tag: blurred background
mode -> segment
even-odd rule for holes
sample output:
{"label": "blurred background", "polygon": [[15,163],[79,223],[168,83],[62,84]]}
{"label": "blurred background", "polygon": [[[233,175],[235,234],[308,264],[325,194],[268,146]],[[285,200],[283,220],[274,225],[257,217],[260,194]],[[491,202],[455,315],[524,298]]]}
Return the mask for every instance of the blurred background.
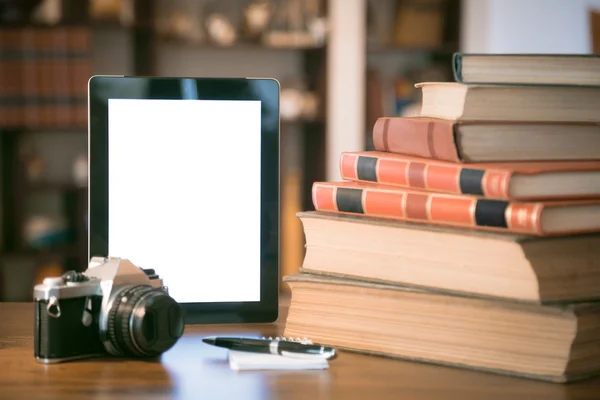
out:
{"label": "blurred background", "polygon": [[0,0],[0,301],[30,301],[33,285],[73,267],[80,270],[87,268],[87,79],[94,74],[181,76],[236,76],[275,77],[281,82],[282,153],[281,180],[281,275],[295,273],[302,262],[304,240],[301,226],[295,215],[297,211],[312,209],[310,190],[313,181],[338,179],[338,158],[341,151],[372,149],[371,128],[379,116],[416,115],[420,100],[413,83],[424,81],[452,81],[451,58],[455,51],[490,53],[600,53],[600,0]]}

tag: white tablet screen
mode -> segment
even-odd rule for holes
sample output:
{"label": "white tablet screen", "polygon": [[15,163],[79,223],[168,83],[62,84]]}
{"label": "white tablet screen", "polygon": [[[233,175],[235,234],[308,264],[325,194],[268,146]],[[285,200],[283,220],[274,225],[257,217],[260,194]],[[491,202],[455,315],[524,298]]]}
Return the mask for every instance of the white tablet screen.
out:
{"label": "white tablet screen", "polygon": [[108,124],[109,256],[127,258],[140,267],[154,269],[163,279],[172,297],[179,302],[243,302],[260,300],[261,101],[164,100],[110,99],[108,103]]}

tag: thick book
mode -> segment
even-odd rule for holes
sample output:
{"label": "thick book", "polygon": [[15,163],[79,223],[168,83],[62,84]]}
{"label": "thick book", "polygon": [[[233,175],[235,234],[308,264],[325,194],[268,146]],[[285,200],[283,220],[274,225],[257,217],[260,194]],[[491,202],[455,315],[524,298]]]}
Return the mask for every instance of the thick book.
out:
{"label": "thick book", "polygon": [[310,337],[314,342],[338,347],[342,350],[497,373],[555,382],[567,382],[598,376],[600,370],[600,303],[588,303],[553,305],[536,305],[457,296],[405,287],[302,274],[283,277],[291,289],[291,300],[283,334],[293,337]]}
{"label": "thick book", "polygon": [[312,189],[312,199],[315,210],[320,211],[354,215],[360,215],[432,224],[537,235],[560,235],[600,231],[600,199],[533,202],[515,202],[482,198],[477,196],[453,195],[380,185],[351,182],[314,182]]}
{"label": "thick book", "polygon": [[600,160],[600,123],[517,122],[461,121],[422,117],[380,117],[373,126],[373,143],[376,150],[461,163],[494,162],[592,160]]}
{"label": "thick book", "polygon": [[453,82],[424,82],[415,85],[422,90],[422,105],[420,115],[422,116],[452,120],[490,121],[527,121],[576,122],[600,122],[600,87],[594,87],[546,85],[465,84]]}
{"label": "thick book", "polygon": [[340,170],[342,179],[356,182],[373,183],[445,193],[473,195],[489,198],[509,200],[534,200],[591,198],[600,197],[600,161],[564,162],[534,162],[479,164],[464,164],[440,161],[399,154],[374,151],[343,152],[340,157]]}
{"label": "thick book", "polygon": [[453,73],[456,81],[466,83],[493,83],[543,85],[567,85],[600,86],[600,55],[590,54],[494,54],[454,53],[453,58]]}
{"label": "thick book", "polygon": [[440,291],[537,303],[600,300],[600,234],[577,235],[553,237],[540,237],[472,230],[381,219],[311,211],[297,213],[303,227],[306,248],[301,271],[385,283],[432,288]]}

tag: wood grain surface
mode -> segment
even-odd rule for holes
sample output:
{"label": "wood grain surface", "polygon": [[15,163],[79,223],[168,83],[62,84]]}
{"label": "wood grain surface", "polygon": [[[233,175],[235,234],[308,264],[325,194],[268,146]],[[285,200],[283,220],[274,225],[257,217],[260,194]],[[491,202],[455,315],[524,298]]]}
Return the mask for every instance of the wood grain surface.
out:
{"label": "wood grain surface", "polygon": [[[187,326],[185,336],[157,362],[105,358],[50,365],[35,363],[33,356],[33,308],[31,303],[0,303],[0,399],[172,399],[330,399],[526,399],[533,400],[600,399],[600,378],[566,385],[541,382],[492,374],[342,352],[337,359],[331,361],[329,371],[255,371],[235,372],[229,368],[226,350],[205,345],[201,341],[202,337],[217,334],[227,335],[246,334],[275,335],[282,331],[282,323],[259,325],[237,325]],[[280,321],[285,319],[287,307],[283,304]]]}

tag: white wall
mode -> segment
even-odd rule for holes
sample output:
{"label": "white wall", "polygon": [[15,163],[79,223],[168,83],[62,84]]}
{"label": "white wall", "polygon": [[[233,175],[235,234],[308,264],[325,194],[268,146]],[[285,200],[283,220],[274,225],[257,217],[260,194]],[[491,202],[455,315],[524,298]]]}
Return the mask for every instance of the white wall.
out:
{"label": "white wall", "polygon": [[461,50],[465,52],[506,53],[591,53],[592,47],[589,20],[589,8],[600,8],[600,0],[463,0]]}

